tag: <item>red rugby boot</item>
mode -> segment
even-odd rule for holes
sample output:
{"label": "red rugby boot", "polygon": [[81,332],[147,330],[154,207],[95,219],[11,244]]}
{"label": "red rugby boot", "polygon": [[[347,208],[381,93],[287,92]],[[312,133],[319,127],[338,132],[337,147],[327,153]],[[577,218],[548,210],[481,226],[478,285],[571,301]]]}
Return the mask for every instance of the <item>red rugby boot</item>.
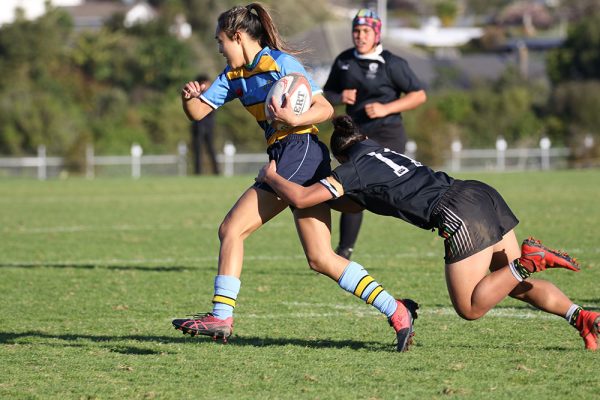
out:
{"label": "red rugby boot", "polygon": [[396,299],[397,304],[397,308],[393,315],[388,318],[388,322],[394,329],[396,333],[397,343],[397,351],[402,352],[409,350],[409,346],[413,344],[412,338],[414,335],[413,323],[417,316],[416,310],[419,308],[418,304],[412,300],[408,299],[400,300]]}
{"label": "red rugby boot", "polygon": [[563,268],[578,272],[580,269],[579,265],[575,258],[570,257],[566,252],[554,250],[546,247],[538,240],[531,237],[523,241],[522,246],[522,254],[519,260],[520,263],[528,272],[532,273],[542,271],[548,268]]}
{"label": "red rugby boot", "polygon": [[600,330],[600,313],[582,310],[579,315],[577,319],[575,327],[577,328],[580,333],[580,335],[583,339],[586,349],[594,351],[598,348],[598,334]]}
{"label": "red rugby boot", "polygon": [[188,333],[192,336],[199,335],[203,335],[213,337],[213,339],[222,338],[224,343],[226,343],[228,337],[230,337],[233,331],[233,318],[231,317],[224,320],[214,317],[212,313],[194,315],[191,319],[174,319],[172,323],[176,330],[181,330],[184,334]]}

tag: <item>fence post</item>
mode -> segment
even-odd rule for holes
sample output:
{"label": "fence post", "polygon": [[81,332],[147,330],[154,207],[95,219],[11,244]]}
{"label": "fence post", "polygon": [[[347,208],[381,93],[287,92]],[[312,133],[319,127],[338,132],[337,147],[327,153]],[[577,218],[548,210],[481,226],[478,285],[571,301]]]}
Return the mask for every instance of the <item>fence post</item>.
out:
{"label": "fence post", "polygon": [[86,146],[85,156],[86,168],[86,178],[89,179],[93,179],[94,177],[95,172],[94,161],[95,154],[94,153],[94,148],[92,144],[88,143]]}
{"label": "fence post", "polygon": [[505,154],[507,147],[507,143],[505,139],[501,136],[498,136],[497,141],[496,139],[497,161],[497,168],[500,172],[505,170]]}
{"label": "fence post", "polygon": [[408,140],[405,147],[407,156],[414,160],[416,157],[417,145],[415,141],[413,140]]}
{"label": "fence post", "polygon": [[460,169],[460,153],[462,150],[462,144],[459,139],[454,139],[452,142],[451,146],[452,154],[452,160],[451,164],[453,172],[454,171],[459,171]]}
{"label": "fence post", "polygon": [[187,150],[187,145],[184,141],[179,141],[178,144],[178,163],[177,161],[178,169],[178,175],[181,176],[186,176],[187,174],[187,159],[186,157],[188,149]]}
{"label": "fence post", "polygon": [[38,166],[37,175],[39,180],[46,180],[47,176],[47,169],[46,150],[46,146],[44,145],[39,145],[37,149],[38,157]]}
{"label": "fence post", "polygon": [[224,159],[224,176],[228,177],[233,176],[234,172],[234,168],[236,149],[235,145],[227,140],[224,145],[224,150],[223,150],[225,158]]}
{"label": "fence post", "polygon": [[549,150],[551,146],[551,142],[549,138],[544,136],[540,139],[540,143],[539,143],[541,150],[541,167],[544,171],[545,170],[549,169],[550,165],[550,159]]}
{"label": "fence post", "polygon": [[141,157],[143,153],[142,147],[138,143],[133,143],[131,147],[131,160],[132,174],[132,178],[136,179],[140,178],[141,172]]}

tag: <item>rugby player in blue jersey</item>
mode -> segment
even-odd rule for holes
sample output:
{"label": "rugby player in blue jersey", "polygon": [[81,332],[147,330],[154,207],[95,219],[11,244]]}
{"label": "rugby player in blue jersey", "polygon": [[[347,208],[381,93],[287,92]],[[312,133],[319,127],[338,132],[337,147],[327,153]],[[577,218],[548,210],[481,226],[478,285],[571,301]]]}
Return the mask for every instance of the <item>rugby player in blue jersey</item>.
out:
{"label": "rugby player in blue jersey", "polygon": [[329,176],[310,186],[303,187],[282,178],[277,172],[276,161],[271,161],[259,173],[256,181],[266,183],[291,205],[300,209],[329,201],[333,208],[358,211],[366,209],[377,214],[396,217],[424,229],[436,229],[444,239],[446,280],[449,294],[455,310],[463,319],[472,320],[480,318],[507,296],[523,301],[543,311],[563,317],[580,332],[586,349],[596,350],[598,345],[598,331],[600,327],[600,313],[589,311],[575,304],[551,282],[530,278],[532,274],[551,268],[564,268],[575,271],[580,270],[577,262],[565,253],[549,249],[533,238],[526,239],[520,247],[513,229],[519,222],[500,194],[493,188],[479,181],[455,179],[441,171],[437,172],[406,156],[383,147],[362,134],[348,115],[334,118],[334,130],[330,145],[332,153],[341,164]]}
{"label": "rugby player in blue jersey", "polygon": [[[186,83],[182,91],[182,102],[185,113],[192,120],[200,120],[217,108],[237,98],[255,118],[262,129],[269,159],[277,162],[280,175],[291,182],[301,185],[310,185],[329,176],[331,171],[328,148],[318,140],[316,124],[328,120],[333,115],[333,108],[302,65],[292,54],[296,53],[282,40],[267,10],[257,2],[245,6],[235,7],[219,15],[215,37],[221,54],[227,59],[227,66],[209,87],[194,81]],[[231,335],[233,328],[233,312],[239,292],[245,239],[257,229],[288,207],[288,203],[280,199],[268,184],[256,183],[242,194],[219,227],[220,246],[217,276],[214,280],[213,312],[172,320],[175,328],[192,335],[204,335],[226,339]],[[412,322],[416,315],[417,304],[408,300],[396,300],[359,265],[337,255],[331,248],[331,223],[330,208],[326,203],[307,208],[292,208],[295,224],[309,265],[312,269],[333,279],[344,289],[372,305],[385,315],[396,333],[398,341],[397,350],[407,350],[413,330]],[[301,115],[294,114],[289,100],[283,108],[274,103],[269,106],[276,119],[287,127],[283,130],[275,129],[265,114],[265,99],[273,83],[289,73],[300,73],[309,79],[313,96],[310,109]]]}

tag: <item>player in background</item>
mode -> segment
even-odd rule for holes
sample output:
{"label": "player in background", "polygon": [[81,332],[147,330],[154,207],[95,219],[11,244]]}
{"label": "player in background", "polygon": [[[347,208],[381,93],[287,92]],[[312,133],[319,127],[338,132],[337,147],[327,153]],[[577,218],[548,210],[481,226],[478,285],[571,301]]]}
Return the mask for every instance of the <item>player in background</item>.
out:
{"label": "player in background", "polygon": [[[212,174],[219,175],[219,170],[214,143],[215,113],[211,112],[201,120],[191,122],[190,130],[191,136],[191,145],[193,157],[193,170],[195,175],[200,175],[202,171],[203,158],[202,151],[203,147],[206,151],[212,168]],[[198,75],[195,80],[202,86],[204,84],[207,88],[210,84],[210,79],[205,75]]]}
{"label": "player in background", "polygon": [[[543,311],[563,317],[581,333],[586,349],[596,350],[598,345],[598,331],[600,327],[600,313],[588,311],[575,304],[551,282],[532,278],[531,275],[549,268],[564,268],[575,271],[580,270],[577,262],[565,253],[549,249],[533,238],[527,239],[519,246],[513,229],[519,222],[499,193],[491,187],[478,181],[454,179],[443,172],[436,172],[416,161],[382,146],[362,134],[348,115],[334,118],[334,130],[330,145],[332,153],[341,164],[330,176],[308,187],[302,187],[278,176],[276,163],[272,161],[259,172],[257,181],[267,183],[288,203],[300,209],[334,199],[332,207],[349,207],[349,202],[357,209],[366,209],[374,213],[399,218],[423,229],[438,229],[439,235],[444,238],[445,254],[445,272],[448,291],[455,310],[463,319],[472,320],[480,318],[507,296],[521,300]],[[334,205],[335,201],[344,201],[339,206]]]}
{"label": "player in background", "polygon": [[[259,2],[235,7],[219,15],[216,33],[219,51],[227,59],[227,66],[208,88],[198,82],[187,82],[182,91],[182,102],[185,113],[192,120],[200,120],[215,109],[237,98],[256,119],[264,132],[269,159],[277,161],[280,175],[299,185],[310,185],[330,175],[329,149],[318,140],[316,124],[329,119],[333,113],[333,108],[299,62],[290,54],[294,53],[281,38],[267,10]],[[233,331],[233,312],[239,292],[244,250],[244,240],[257,229],[289,206],[281,200],[267,184],[257,183],[244,192],[228,213],[219,228],[220,245],[217,276],[214,280],[213,312],[172,320],[173,325],[185,333],[205,335],[227,339]],[[364,268],[337,255],[331,248],[330,209],[327,203],[304,209],[292,209],[297,231],[309,265],[314,270],[338,282],[339,286],[375,307],[386,316],[396,332],[399,350],[406,350],[412,334],[412,321],[416,316],[416,303],[396,300],[375,281]],[[294,114],[290,101],[283,108],[274,103],[268,106],[277,120],[292,128],[276,131],[265,116],[264,105],[269,89],[275,81],[290,73],[301,73],[310,81],[313,95],[310,109],[301,115]]]}
{"label": "player in background", "polygon": [[[418,107],[426,101],[426,93],[421,83],[409,66],[406,60],[383,49],[381,41],[382,22],[376,13],[368,9],[360,9],[352,22],[352,35],[354,47],[344,51],[335,59],[327,81],[323,89],[328,100],[335,104],[346,104],[346,113],[351,116],[362,132],[385,147],[401,153],[405,152],[406,138],[401,113]],[[342,213],[340,220],[340,231],[339,242],[336,253],[349,259],[352,254],[362,222],[363,213]]]}

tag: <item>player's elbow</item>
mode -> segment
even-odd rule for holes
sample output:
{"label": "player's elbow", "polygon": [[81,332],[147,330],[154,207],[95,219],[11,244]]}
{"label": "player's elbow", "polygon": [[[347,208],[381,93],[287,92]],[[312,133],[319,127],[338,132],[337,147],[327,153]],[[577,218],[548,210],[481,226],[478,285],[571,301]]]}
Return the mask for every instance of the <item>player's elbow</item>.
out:
{"label": "player's elbow", "polygon": [[292,196],[287,199],[289,204],[293,207],[298,209],[302,209],[309,208],[317,204],[315,201],[313,201],[309,198],[303,195],[295,195],[293,196]]}
{"label": "player's elbow", "polygon": [[300,197],[294,197],[296,198],[289,199],[289,204],[293,207],[299,209],[303,209],[311,207],[314,204],[311,204],[304,199]]}
{"label": "player's elbow", "polygon": [[427,100],[427,95],[425,90],[421,90],[417,92],[416,100],[417,104],[417,106],[424,104]]}

